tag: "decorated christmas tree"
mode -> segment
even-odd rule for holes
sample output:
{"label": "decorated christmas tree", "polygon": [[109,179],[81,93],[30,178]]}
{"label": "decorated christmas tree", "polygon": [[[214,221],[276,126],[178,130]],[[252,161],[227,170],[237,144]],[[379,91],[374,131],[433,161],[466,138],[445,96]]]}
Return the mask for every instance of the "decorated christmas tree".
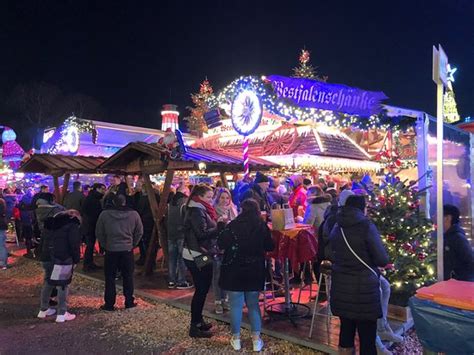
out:
{"label": "decorated christmas tree", "polygon": [[327,82],[327,76],[320,77],[317,73],[316,68],[309,63],[310,59],[310,53],[307,49],[302,49],[299,58],[299,66],[293,69],[293,77],[302,78],[307,78],[315,80]]}
{"label": "decorated christmas tree", "polygon": [[206,123],[204,119],[204,114],[213,106],[216,99],[214,94],[213,89],[209,82],[207,78],[200,84],[199,93],[191,94],[191,98],[194,106],[192,107],[187,107],[190,113],[189,116],[184,118],[187,123],[188,131],[202,137],[202,132],[207,132],[207,127]]}
{"label": "decorated christmas tree", "polygon": [[460,116],[457,109],[457,103],[456,103],[454,90],[450,89],[449,89],[445,92],[444,97],[444,109],[443,107],[444,120],[445,122],[450,123],[456,122],[460,120]]}
{"label": "decorated christmas tree", "polygon": [[408,183],[400,181],[392,175],[388,175],[381,185],[374,188],[369,197],[369,214],[379,231],[388,252],[391,263],[385,271],[385,276],[389,281],[392,287],[391,303],[403,306],[407,305],[409,297],[413,295],[417,289],[435,281],[435,247],[431,235],[434,230],[432,222],[425,216],[420,207],[420,199],[423,195],[423,191],[419,191],[415,182]]}

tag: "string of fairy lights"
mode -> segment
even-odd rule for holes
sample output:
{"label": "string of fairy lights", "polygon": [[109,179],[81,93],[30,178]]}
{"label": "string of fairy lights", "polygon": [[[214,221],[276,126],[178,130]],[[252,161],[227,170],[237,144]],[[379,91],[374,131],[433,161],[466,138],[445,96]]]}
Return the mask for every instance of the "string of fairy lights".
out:
{"label": "string of fairy lights", "polygon": [[372,115],[369,117],[363,117],[356,115],[351,115],[332,111],[313,108],[304,108],[294,104],[290,101],[283,98],[279,98],[275,93],[272,84],[265,77],[247,76],[242,76],[232,82],[221,91],[214,101],[214,97],[208,103],[209,107],[226,106],[230,104],[237,93],[243,90],[250,90],[255,92],[260,98],[266,111],[284,118],[291,122],[298,121],[311,121],[315,123],[321,123],[338,128],[356,127],[364,130],[377,128],[386,129],[390,128],[389,120],[384,111],[377,115]]}

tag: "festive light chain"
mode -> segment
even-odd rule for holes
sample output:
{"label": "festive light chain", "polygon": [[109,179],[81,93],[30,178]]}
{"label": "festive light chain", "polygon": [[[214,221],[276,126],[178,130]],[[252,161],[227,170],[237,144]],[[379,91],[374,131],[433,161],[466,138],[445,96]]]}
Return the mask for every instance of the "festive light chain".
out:
{"label": "festive light chain", "polygon": [[[375,129],[377,128],[388,129],[390,125],[381,121],[388,121],[384,113],[377,115],[372,115],[368,118],[325,110],[313,108],[302,108],[284,99],[277,97],[270,83],[264,79],[252,76],[241,76],[226,87],[217,95],[217,104],[220,106],[228,106],[237,93],[242,90],[253,90],[261,99],[263,103],[264,109],[271,113],[285,118],[289,121],[305,121],[310,120],[316,123],[322,123],[339,128],[357,127],[363,129]],[[210,108],[214,107],[215,103],[208,102]]]}

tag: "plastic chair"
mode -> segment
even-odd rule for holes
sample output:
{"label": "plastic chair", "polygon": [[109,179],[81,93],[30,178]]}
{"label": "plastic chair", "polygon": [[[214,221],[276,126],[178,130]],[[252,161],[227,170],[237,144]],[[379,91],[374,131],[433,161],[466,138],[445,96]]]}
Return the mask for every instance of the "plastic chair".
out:
{"label": "plastic chair", "polygon": [[319,314],[318,309],[318,302],[322,291],[326,295],[327,299],[326,313],[321,315],[326,316],[327,324],[328,330],[331,317],[332,319],[332,314],[330,308],[330,293],[331,281],[332,263],[327,260],[321,261],[320,276],[318,281],[318,285],[321,285],[324,277],[325,283],[325,287],[323,291],[319,286],[316,294],[316,298],[314,303],[312,319],[309,333],[308,337],[311,338],[313,334],[314,323],[316,318],[316,314]]}

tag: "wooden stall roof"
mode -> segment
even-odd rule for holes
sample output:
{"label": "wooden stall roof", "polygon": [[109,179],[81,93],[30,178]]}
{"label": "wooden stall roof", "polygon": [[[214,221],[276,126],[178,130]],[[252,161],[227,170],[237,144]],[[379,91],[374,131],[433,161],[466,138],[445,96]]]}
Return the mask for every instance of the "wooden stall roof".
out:
{"label": "wooden stall roof", "polygon": [[[89,173],[98,173],[97,167],[107,159],[103,157],[77,156],[56,155],[46,154],[35,154],[20,166],[19,171],[25,173],[40,173],[59,176],[68,173],[80,173],[84,174]],[[99,171],[102,172],[116,172],[114,171]]]}
{"label": "wooden stall roof", "polygon": [[[218,171],[235,172],[243,170],[243,159],[234,153],[221,152],[205,149],[194,148],[188,147],[188,151],[179,159],[163,163],[160,159],[163,153],[162,149],[155,144],[150,144],[142,142],[134,142],[128,144],[106,160],[97,168],[100,170],[120,170],[129,173],[137,173],[142,171],[142,167],[139,164],[140,159],[144,160],[144,167],[148,172],[153,173],[162,172],[167,169],[180,170],[199,170],[199,163],[206,163],[206,172],[214,172]],[[260,158],[250,157],[249,162],[250,169],[255,171],[260,170],[267,170],[280,167],[279,165]]]}

